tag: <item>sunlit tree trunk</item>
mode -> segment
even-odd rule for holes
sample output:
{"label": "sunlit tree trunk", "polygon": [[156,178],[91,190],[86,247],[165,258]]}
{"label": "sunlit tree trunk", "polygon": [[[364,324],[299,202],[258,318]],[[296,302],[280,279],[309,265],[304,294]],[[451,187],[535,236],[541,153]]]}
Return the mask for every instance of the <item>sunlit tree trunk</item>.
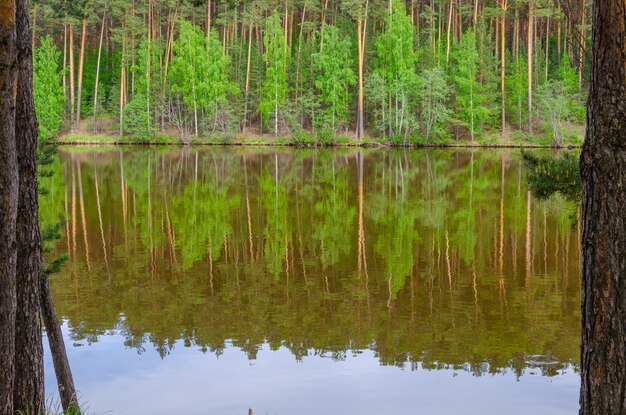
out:
{"label": "sunlit tree trunk", "polygon": [[70,92],[70,125],[73,131],[74,124],[75,104],[75,73],[74,50],[74,41],[73,26],[71,23],[69,26],[69,70]]}
{"label": "sunlit tree trunk", "polygon": [[[579,79],[579,87],[581,90],[583,86],[584,66],[585,42],[586,42],[585,35],[586,13],[586,1],[582,0],[581,13],[581,25],[579,41],[578,71]],[[615,0],[619,3],[621,1]]]}
{"label": "sunlit tree trunk", "polygon": [[527,97],[528,105],[528,132],[531,136],[533,132],[532,102],[532,83],[533,75],[532,77],[533,67],[533,0],[530,0],[529,3],[528,15],[527,46],[528,54],[527,52],[528,76],[528,99]]}
{"label": "sunlit tree trunk", "polygon": [[506,118],[505,95],[505,87],[506,65],[506,14],[508,7],[507,0],[502,0],[500,1],[502,13],[500,34],[501,36],[501,83],[501,134],[504,139],[506,132]]}
{"label": "sunlit tree trunk", "polygon": [[79,62],[78,73],[76,97],[76,113],[75,128],[80,128],[81,112],[82,91],[83,75],[85,52],[86,30],[87,23],[86,19],[83,19],[82,24],[81,45],[80,49]]}

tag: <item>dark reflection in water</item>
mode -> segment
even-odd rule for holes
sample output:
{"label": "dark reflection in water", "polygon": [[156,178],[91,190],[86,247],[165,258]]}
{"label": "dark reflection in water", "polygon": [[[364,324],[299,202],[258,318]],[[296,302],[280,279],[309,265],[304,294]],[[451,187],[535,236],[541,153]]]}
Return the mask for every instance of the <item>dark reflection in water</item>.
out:
{"label": "dark reflection in water", "polygon": [[241,349],[252,360],[263,350],[288,350],[298,361],[309,355],[323,355],[340,361],[361,350],[384,365],[435,370],[458,370],[476,375],[513,371],[518,377],[530,372],[553,376],[577,367],[579,348],[580,229],[571,216],[572,205],[558,195],[546,201],[534,200],[526,184],[524,163],[518,151],[300,151],[196,149],[86,149],[62,148],[54,177],[48,179],[51,193],[42,204],[42,216],[49,221],[67,218],[64,238],[58,245],[58,253],[69,252],[70,260],[61,274],[54,276],[52,289],[59,313],[66,318],[72,343],[96,343],[113,333],[123,336],[125,346],[143,352],[155,349],[165,360],[175,344],[221,355],[229,348]]}

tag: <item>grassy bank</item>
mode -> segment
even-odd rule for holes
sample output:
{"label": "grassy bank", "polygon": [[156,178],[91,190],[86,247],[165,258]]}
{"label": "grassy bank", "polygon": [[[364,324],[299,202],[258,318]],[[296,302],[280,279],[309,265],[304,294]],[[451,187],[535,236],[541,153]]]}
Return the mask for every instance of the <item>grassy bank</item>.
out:
{"label": "grassy bank", "polygon": [[[399,147],[413,148],[436,147],[478,148],[556,148],[551,138],[544,134],[539,134],[531,137],[515,132],[503,137],[498,133],[488,134],[473,141],[448,139],[433,143],[394,143],[381,139],[365,138],[361,140],[345,135],[340,135],[333,139],[319,140],[307,134],[293,137],[276,137],[268,135],[256,135],[252,136],[236,135],[221,135],[198,137],[191,137],[185,140],[172,136],[162,136],[155,138],[141,139],[108,135],[70,134],[63,135],[55,140],[58,145],[181,145],[204,146],[277,146],[284,147],[288,146],[299,147],[373,147],[390,148]],[[584,132],[582,127],[576,127],[565,140],[561,148],[574,148],[582,146]]]}

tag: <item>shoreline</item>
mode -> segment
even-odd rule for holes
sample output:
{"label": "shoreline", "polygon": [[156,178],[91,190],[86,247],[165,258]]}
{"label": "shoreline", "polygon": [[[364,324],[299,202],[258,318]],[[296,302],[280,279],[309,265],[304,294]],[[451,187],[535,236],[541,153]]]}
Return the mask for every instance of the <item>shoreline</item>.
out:
{"label": "shoreline", "polygon": [[155,142],[151,141],[139,141],[133,142],[113,139],[109,140],[69,140],[58,139],[51,142],[51,144],[59,146],[140,146],[191,147],[265,147],[316,148],[362,148],[369,149],[373,148],[390,149],[427,149],[448,148],[471,149],[530,149],[563,150],[574,150],[582,148],[582,144],[570,144],[559,146],[531,143],[526,144],[516,143],[451,143],[429,144],[412,144],[402,145],[371,142],[332,143],[324,144],[303,144],[288,142],[263,140],[213,141],[202,141],[187,143],[176,141]]}

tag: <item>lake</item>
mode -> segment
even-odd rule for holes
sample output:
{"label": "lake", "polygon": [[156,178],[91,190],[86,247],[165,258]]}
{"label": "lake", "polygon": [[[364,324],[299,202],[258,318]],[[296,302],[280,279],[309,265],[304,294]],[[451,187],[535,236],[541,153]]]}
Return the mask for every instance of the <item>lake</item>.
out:
{"label": "lake", "polygon": [[[51,256],[70,255],[61,272],[51,277],[53,296],[60,315],[76,384],[88,413],[127,414],[264,414],[570,414],[578,412],[581,266],[579,210],[560,196],[538,201],[528,189],[520,150],[300,150],[261,148],[99,148],[61,147],[51,176],[41,181],[48,192],[41,200],[42,223],[62,223],[63,235]],[[46,394],[55,400],[54,369],[46,346]]]}

